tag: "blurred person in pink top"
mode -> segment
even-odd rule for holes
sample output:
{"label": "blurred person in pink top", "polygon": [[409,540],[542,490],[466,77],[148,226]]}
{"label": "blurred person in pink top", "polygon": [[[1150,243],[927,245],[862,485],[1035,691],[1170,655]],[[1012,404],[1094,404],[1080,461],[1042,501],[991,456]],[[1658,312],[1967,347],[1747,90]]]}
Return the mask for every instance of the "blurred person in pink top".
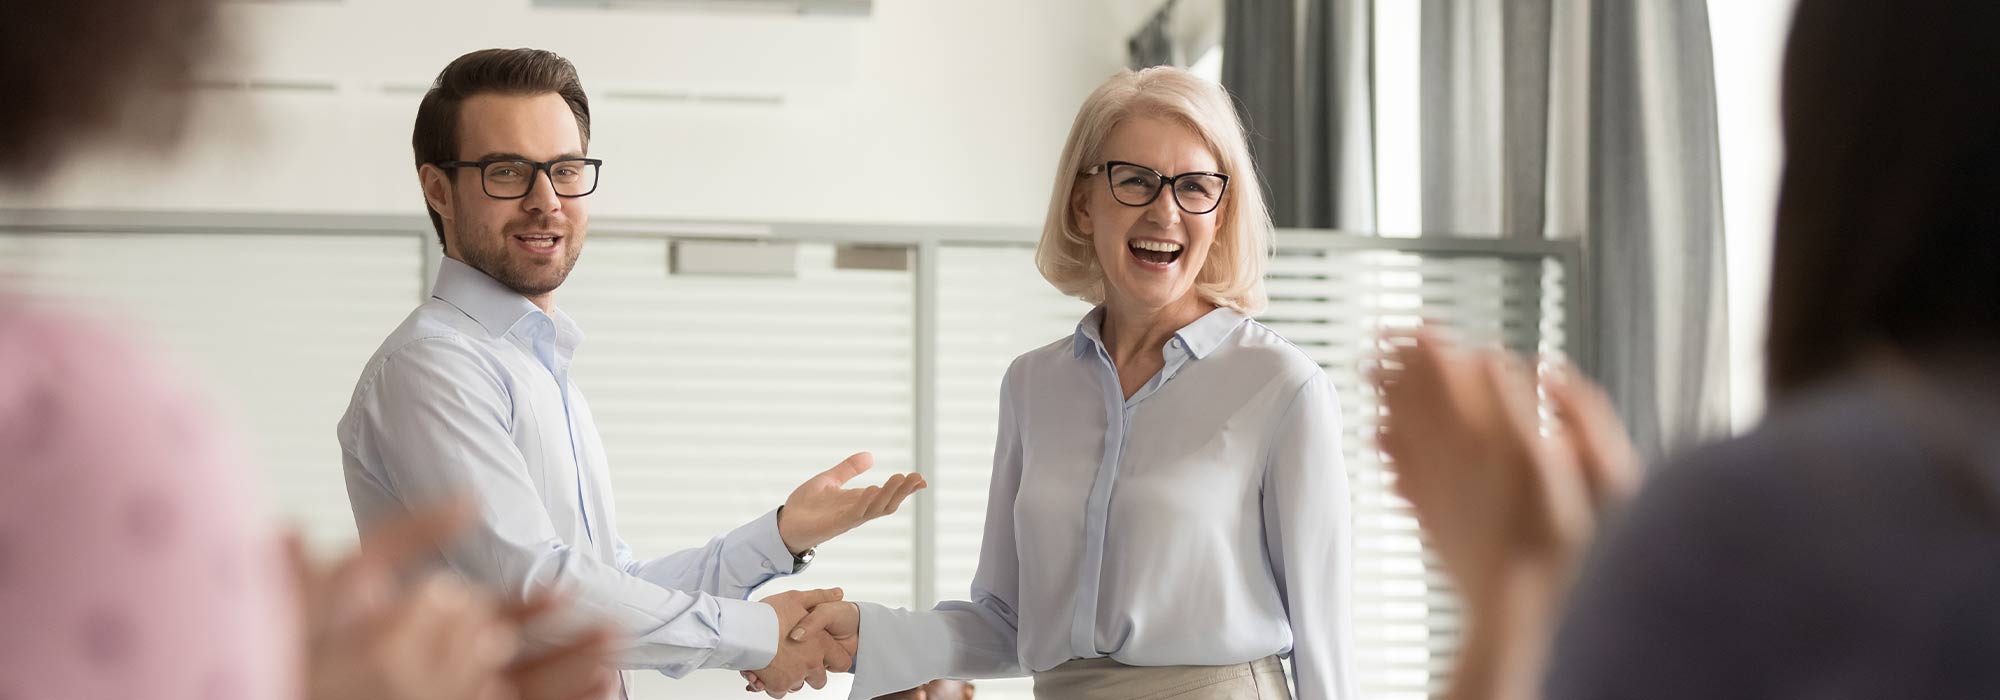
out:
{"label": "blurred person in pink top", "polygon": [[[512,609],[442,574],[405,581],[400,565],[465,523],[464,508],[445,506],[384,524],[363,536],[362,550],[325,565],[311,563],[294,543],[288,552],[255,511],[252,483],[237,444],[175,374],[109,324],[72,317],[26,297],[0,292],[0,616],[0,699],[141,698],[206,700],[464,698],[600,698],[611,688],[602,663],[613,642],[601,632],[519,659],[520,624],[555,604],[547,600]],[[213,0],[78,0],[59,2],[0,1],[0,187],[32,188],[79,143],[110,138],[136,150],[158,151],[174,143],[185,117],[185,85],[213,39]]]}

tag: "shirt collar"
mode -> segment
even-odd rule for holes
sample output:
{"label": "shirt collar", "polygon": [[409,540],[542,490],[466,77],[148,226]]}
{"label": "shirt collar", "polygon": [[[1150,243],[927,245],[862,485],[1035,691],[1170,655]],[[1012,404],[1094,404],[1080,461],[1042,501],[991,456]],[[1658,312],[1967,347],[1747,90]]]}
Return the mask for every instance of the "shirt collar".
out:
{"label": "shirt collar", "polygon": [[[493,338],[504,336],[524,319],[541,313],[541,309],[522,295],[506,287],[482,271],[453,258],[444,257],[430,296],[451,304],[480,324]],[[558,312],[557,316],[566,321],[568,317]]]}
{"label": "shirt collar", "polygon": [[1185,344],[1190,354],[1196,359],[1202,359],[1211,353],[1247,319],[1243,314],[1227,307],[1218,307],[1177,332],[1176,336]]}
{"label": "shirt collar", "polygon": [[1083,357],[1102,346],[1101,331],[1102,321],[1105,314],[1105,306],[1099,305],[1088,312],[1078,324],[1073,339],[1073,347],[1076,357]]}
{"label": "shirt collar", "polygon": [[[1191,357],[1201,359],[1212,353],[1239,326],[1249,318],[1234,310],[1224,307],[1218,307],[1174,333],[1186,347]],[[1080,357],[1103,346],[1102,329],[1105,307],[1100,305],[1091,310],[1078,324],[1074,337],[1073,344],[1075,354]]]}

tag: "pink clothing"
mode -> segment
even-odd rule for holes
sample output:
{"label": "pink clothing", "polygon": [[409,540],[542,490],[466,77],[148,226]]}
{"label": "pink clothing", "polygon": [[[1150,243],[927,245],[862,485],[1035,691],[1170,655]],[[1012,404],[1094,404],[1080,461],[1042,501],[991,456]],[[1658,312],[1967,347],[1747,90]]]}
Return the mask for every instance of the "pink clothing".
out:
{"label": "pink clothing", "polygon": [[135,700],[269,700],[298,697],[296,609],[277,541],[255,512],[251,482],[238,450],[185,388],[152,359],[99,326],[32,307],[19,297],[0,296],[0,700],[80,699]]}

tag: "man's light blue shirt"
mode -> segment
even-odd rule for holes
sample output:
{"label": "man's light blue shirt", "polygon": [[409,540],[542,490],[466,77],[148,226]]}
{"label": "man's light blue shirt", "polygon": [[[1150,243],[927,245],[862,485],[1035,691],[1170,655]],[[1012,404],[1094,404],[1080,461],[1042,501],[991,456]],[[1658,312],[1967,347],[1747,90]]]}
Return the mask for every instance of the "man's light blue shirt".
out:
{"label": "man's light blue shirt", "polygon": [[560,308],[549,313],[468,264],[445,258],[431,294],[387,339],[365,366],[338,429],[347,488],[357,522],[363,528],[413,508],[467,496],[477,501],[477,522],[441,551],[445,563],[470,580],[517,600],[537,591],[557,588],[584,619],[616,625],[633,642],[621,659],[626,668],[651,668],[677,678],[699,668],[760,669],[774,657],[779,633],[774,609],[745,599],[759,585],[792,571],[793,558],[778,535],[775,510],[697,548],[640,561],[618,536],[605,452],[586,401],[568,374],[583,333]]}

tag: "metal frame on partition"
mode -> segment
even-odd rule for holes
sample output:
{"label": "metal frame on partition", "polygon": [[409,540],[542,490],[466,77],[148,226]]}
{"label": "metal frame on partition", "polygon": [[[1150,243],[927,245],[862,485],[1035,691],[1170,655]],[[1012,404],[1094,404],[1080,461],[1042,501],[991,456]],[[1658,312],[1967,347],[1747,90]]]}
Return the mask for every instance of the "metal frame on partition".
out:
{"label": "metal frame on partition", "polygon": [[[906,245],[915,253],[913,456],[916,470],[927,479],[935,480],[938,295],[937,264],[944,246],[1033,246],[1040,232],[1027,226],[988,226],[677,220],[599,217],[591,223],[591,235],[599,237],[677,239],[767,239],[836,244]],[[370,235],[411,237],[422,250],[421,294],[426,296],[440,252],[431,223],[425,216],[329,213],[310,214],[135,211],[0,210],[0,234],[197,234]],[[1583,246],[1577,241],[1446,237],[1386,238],[1308,229],[1280,229],[1276,236],[1288,246],[1301,244],[1320,249],[1381,250],[1445,256],[1468,255],[1560,260],[1564,267],[1564,310],[1573,358],[1588,374],[1593,368],[1592,306],[1585,293],[1592,272],[1586,269]],[[935,602],[935,500],[928,492],[919,494],[913,506],[919,527],[914,527],[914,603],[926,607]]]}

